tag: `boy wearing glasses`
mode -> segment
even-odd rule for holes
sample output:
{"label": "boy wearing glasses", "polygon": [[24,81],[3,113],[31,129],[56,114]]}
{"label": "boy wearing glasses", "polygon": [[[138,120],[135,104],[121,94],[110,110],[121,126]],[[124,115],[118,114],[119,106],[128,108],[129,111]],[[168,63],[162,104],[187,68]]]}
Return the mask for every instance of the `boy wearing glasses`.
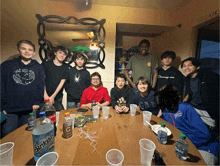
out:
{"label": "boy wearing glasses", "polygon": [[101,75],[97,72],[93,72],[95,73],[91,74],[91,86],[90,86],[84,90],[82,95],[80,103],[80,107],[89,107],[87,108],[91,109],[93,99],[94,101],[95,99],[96,105],[101,107],[109,105],[111,101],[110,96],[109,96],[107,88],[103,87],[102,84],[101,79]]}

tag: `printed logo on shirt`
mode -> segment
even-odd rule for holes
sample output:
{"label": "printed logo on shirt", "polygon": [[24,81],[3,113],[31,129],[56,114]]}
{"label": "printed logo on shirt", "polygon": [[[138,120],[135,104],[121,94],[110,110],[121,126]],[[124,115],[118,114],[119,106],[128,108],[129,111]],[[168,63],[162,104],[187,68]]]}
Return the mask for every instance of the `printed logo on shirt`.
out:
{"label": "printed logo on shirt", "polygon": [[175,79],[175,77],[169,76],[168,77],[164,76],[158,75],[158,78],[163,78],[168,79],[172,78],[170,79]]}
{"label": "printed logo on shirt", "polygon": [[80,74],[76,73],[74,79],[74,80],[75,83],[79,83],[80,79],[81,81]]}
{"label": "printed logo on shirt", "polygon": [[179,112],[178,110],[178,112],[174,114],[176,120],[177,117],[181,117],[182,116],[182,112]]}
{"label": "printed logo on shirt", "polygon": [[18,84],[27,85],[31,83],[35,80],[35,74],[32,70],[26,69],[18,69],[18,71],[17,69],[13,75],[13,78],[16,83]]}
{"label": "printed logo on shirt", "polygon": [[156,107],[156,103],[154,102],[150,102],[144,101],[146,102],[141,102],[140,101],[139,106],[141,110],[146,110],[150,108],[151,108],[151,109]]}
{"label": "printed logo on shirt", "polygon": [[149,62],[148,61],[147,66],[151,67],[151,62]]}

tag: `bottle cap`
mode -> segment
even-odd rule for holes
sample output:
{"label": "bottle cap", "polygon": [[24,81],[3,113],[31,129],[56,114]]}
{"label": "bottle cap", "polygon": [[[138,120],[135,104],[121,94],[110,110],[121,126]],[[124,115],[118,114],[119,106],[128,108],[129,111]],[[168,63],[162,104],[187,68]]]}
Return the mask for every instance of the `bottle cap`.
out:
{"label": "bottle cap", "polygon": [[92,101],[95,102],[95,100]]}
{"label": "bottle cap", "polygon": [[71,113],[67,112],[63,114],[66,116],[64,117],[69,116],[71,115],[69,114]]}
{"label": "bottle cap", "polygon": [[45,116],[46,116],[46,113],[45,112],[41,112],[39,113],[40,117]]}
{"label": "bottle cap", "polygon": [[165,123],[161,123],[161,126],[164,127],[165,127]]}
{"label": "bottle cap", "polygon": [[34,116],[34,113],[32,112],[31,111],[30,116]]}
{"label": "bottle cap", "polygon": [[185,138],[187,136],[183,133],[181,133],[180,136],[180,138]]}
{"label": "bottle cap", "polygon": [[49,99],[45,99],[45,102],[49,102],[51,100]]}

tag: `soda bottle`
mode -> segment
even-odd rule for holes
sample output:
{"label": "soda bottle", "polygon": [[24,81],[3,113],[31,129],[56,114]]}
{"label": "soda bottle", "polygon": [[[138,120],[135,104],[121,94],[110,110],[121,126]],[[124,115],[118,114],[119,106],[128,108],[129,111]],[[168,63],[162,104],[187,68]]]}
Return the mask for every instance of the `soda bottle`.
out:
{"label": "soda bottle", "polygon": [[93,106],[96,106],[95,100],[92,101],[91,110]]}
{"label": "soda bottle", "polygon": [[39,125],[35,128],[33,129],[32,134],[33,141],[34,157],[35,161],[37,162],[37,161],[40,157],[46,153],[55,151],[54,136],[54,126],[49,118],[46,118],[46,114],[45,112],[41,112],[40,115],[40,121]]}
{"label": "soda bottle", "polygon": [[33,130],[36,126],[37,122],[34,115],[34,112],[32,112],[31,111],[30,116],[28,119],[28,129],[29,131]]}
{"label": "soda bottle", "polygon": [[166,144],[167,142],[167,131],[165,127],[165,123],[161,123],[161,125],[158,130],[158,135],[157,136],[158,142],[162,144]]}
{"label": "soda bottle", "polygon": [[45,103],[40,112],[44,112],[46,113],[46,117],[50,119],[53,123],[54,127],[54,136],[56,136],[57,127],[56,126],[56,111],[53,105],[51,105],[49,101],[51,100],[47,99],[46,98]]}
{"label": "soda bottle", "polygon": [[186,135],[182,133],[180,134],[180,138],[177,139],[175,145],[175,153],[178,158],[182,160],[186,160],[187,158],[188,148],[188,144],[185,139],[186,137]]}

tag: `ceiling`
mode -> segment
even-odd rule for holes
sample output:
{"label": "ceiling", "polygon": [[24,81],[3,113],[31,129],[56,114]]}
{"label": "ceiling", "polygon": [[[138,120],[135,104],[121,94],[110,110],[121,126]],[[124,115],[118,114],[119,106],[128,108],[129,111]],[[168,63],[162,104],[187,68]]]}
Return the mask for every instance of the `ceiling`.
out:
{"label": "ceiling", "polygon": [[60,1],[65,2],[80,3],[84,3],[86,6],[86,2],[91,5],[94,4],[100,5],[119,6],[129,7],[140,8],[149,9],[168,10],[178,10],[182,8],[192,0],[49,0],[52,1]]}

